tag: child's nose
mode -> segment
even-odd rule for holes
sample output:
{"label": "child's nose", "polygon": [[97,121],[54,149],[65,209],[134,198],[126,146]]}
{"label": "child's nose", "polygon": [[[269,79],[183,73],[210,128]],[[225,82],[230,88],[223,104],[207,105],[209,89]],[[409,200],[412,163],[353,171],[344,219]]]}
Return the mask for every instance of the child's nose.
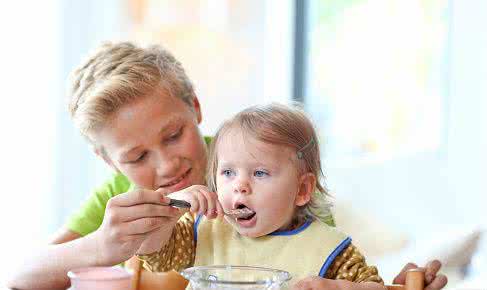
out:
{"label": "child's nose", "polygon": [[155,164],[156,172],[158,176],[171,176],[178,172],[179,169],[181,165],[180,162],[179,158],[166,154],[166,152],[160,152],[157,156]]}
{"label": "child's nose", "polygon": [[251,190],[250,191],[250,187],[247,181],[243,180],[239,179],[241,180],[237,180],[234,186],[234,193],[246,194],[250,194]]}

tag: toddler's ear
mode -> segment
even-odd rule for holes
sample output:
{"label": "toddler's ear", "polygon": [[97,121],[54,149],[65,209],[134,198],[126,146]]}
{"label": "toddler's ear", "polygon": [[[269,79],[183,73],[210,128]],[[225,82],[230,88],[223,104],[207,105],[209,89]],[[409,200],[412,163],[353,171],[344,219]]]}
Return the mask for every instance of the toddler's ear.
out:
{"label": "toddler's ear", "polygon": [[299,189],[295,199],[295,205],[299,206],[303,206],[307,204],[310,200],[316,185],[316,178],[314,174],[310,173],[306,173],[302,175],[301,176],[299,180]]}
{"label": "toddler's ear", "polygon": [[119,172],[118,168],[115,166],[103,148],[98,146],[93,146],[94,153],[99,157],[103,159],[106,164],[116,171]]}

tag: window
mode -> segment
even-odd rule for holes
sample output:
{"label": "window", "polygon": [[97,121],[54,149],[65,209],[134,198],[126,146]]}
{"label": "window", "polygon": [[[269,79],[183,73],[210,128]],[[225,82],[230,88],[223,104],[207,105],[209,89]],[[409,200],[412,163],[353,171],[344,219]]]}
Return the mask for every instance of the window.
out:
{"label": "window", "polygon": [[441,146],[446,116],[444,107],[447,100],[446,71],[448,16],[448,0],[337,0],[323,1],[309,0],[306,23],[308,36],[306,71],[306,107],[312,114],[323,136],[327,158],[330,166],[346,166],[364,162],[378,162],[418,152],[437,150]]}

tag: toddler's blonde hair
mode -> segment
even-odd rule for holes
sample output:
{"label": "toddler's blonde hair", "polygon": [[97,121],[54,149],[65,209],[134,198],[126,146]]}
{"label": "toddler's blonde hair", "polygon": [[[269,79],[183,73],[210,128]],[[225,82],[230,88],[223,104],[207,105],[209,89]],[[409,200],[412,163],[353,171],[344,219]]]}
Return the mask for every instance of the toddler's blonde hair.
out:
{"label": "toddler's blonde hair", "polygon": [[329,200],[330,196],[324,184],[324,177],[321,165],[319,145],[317,136],[312,123],[303,110],[296,105],[291,106],[275,103],[266,105],[253,106],[242,111],[230,119],[224,122],[218,130],[210,147],[210,153],[208,169],[207,182],[210,190],[217,191],[216,181],[218,162],[218,148],[220,140],[229,132],[234,129],[239,130],[246,136],[250,136],[260,141],[271,144],[286,146],[294,149],[296,153],[297,167],[300,173],[310,173],[314,174],[316,178],[316,182],[310,202],[304,206],[298,208],[295,218],[302,219],[307,219],[311,218],[320,221],[329,222],[331,217],[330,208],[331,204]]}
{"label": "toddler's blonde hair", "polygon": [[155,90],[160,89],[171,95],[179,98],[192,107],[192,101],[195,96],[193,86],[182,66],[169,51],[157,45],[146,47],[141,47],[129,42],[122,42],[118,43],[105,43],[101,45],[77,68],[71,73],[68,87],[69,105],[69,112],[75,124],[84,136],[93,142],[89,135],[96,131],[99,127],[104,125],[108,118],[121,107],[154,92]]}

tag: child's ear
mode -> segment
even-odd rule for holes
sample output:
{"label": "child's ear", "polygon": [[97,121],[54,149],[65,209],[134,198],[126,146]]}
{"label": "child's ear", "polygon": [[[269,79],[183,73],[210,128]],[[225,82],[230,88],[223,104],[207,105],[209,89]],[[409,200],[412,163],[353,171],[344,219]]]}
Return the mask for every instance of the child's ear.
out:
{"label": "child's ear", "polygon": [[196,114],[198,124],[200,124],[202,120],[201,106],[197,97],[195,96],[194,96],[192,101],[195,114]]}
{"label": "child's ear", "polygon": [[298,206],[303,206],[307,204],[310,200],[316,185],[316,178],[314,174],[310,173],[306,173],[302,175],[301,176],[299,180],[299,189],[297,195],[295,199],[295,205]]}
{"label": "child's ear", "polygon": [[119,172],[118,168],[116,167],[103,148],[99,146],[93,146],[94,153],[99,157],[103,159],[106,164],[116,171]]}

